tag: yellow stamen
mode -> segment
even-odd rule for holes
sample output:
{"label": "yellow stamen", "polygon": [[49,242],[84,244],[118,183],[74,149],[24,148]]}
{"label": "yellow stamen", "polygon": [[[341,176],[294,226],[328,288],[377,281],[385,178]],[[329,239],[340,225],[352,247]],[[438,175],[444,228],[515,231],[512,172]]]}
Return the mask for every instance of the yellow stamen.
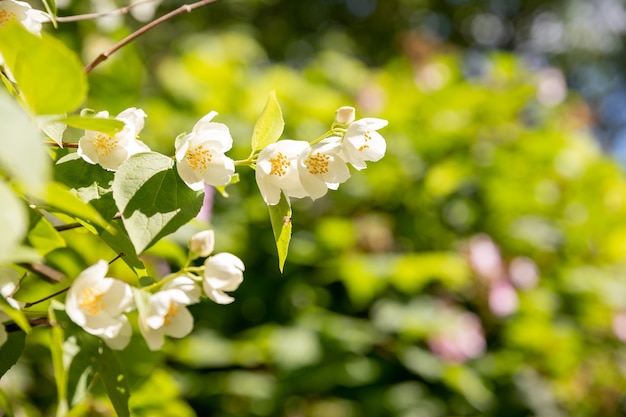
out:
{"label": "yellow stamen", "polygon": [[308,171],[312,174],[324,174],[329,172],[328,166],[329,167],[330,156],[318,153],[314,153],[309,156],[304,163]]}
{"label": "yellow stamen", "polygon": [[82,292],[82,296],[80,300],[79,305],[80,309],[91,315],[95,315],[99,314],[101,310],[105,308],[105,305],[102,299],[104,295],[99,289],[93,288],[85,288]]}
{"label": "yellow stamen", "polygon": [[12,12],[3,9],[1,10],[0,11],[0,27],[4,26],[5,25],[10,21],[17,18],[16,14]]}
{"label": "yellow stamen", "polygon": [[166,326],[170,324],[171,324],[171,320],[175,317],[179,310],[179,309],[178,305],[173,302],[170,301],[169,307],[167,312],[164,318],[164,325]]}
{"label": "yellow stamen", "polygon": [[192,170],[201,172],[207,169],[209,164],[212,159],[212,152],[208,149],[204,149],[203,144],[192,149],[189,149],[186,154],[186,157],[190,166]]}
{"label": "yellow stamen", "polygon": [[292,164],[288,161],[286,156],[283,153],[279,152],[276,157],[269,160],[272,165],[269,175],[284,176],[287,172],[288,167]]}
{"label": "yellow stamen", "polygon": [[100,133],[98,133],[95,138],[93,143],[99,157],[105,157],[109,155],[116,147],[118,143],[116,139],[110,136]]}

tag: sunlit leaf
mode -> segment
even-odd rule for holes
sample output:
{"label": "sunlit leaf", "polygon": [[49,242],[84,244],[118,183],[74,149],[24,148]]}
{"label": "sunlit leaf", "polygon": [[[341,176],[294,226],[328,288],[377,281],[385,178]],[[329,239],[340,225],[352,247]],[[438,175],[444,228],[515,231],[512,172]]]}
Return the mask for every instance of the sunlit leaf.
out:
{"label": "sunlit leaf", "polygon": [[175,232],[178,228],[187,223],[197,215],[203,203],[203,192],[197,192],[190,189],[180,178],[177,173],[172,159],[157,153],[142,153],[133,156],[123,164],[116,173],[113,183],[113,197],[122,216],[124,226],[134,246],[136,253],[140,253],[153,244],[159,239],[171,233]]}
{"label": "sunlit leaf", "polygon": [[5,183],[0,181],[0,200],[2,203],[0,210],[1,215],[0,218],[0,264],[11,260],[12,253],[16,250],[26,233],[28,225],[28,216],[25,205],[15,195],[9,187]]}
{"label": "sunlit leaf", "polygon": [[94,131],[102,132],[112,136],[121,131],[124,127],[124,122],[119,120],[110,118],[94,117],[73,115],[58,120],[75,128]]}
{"label": "sunlit leaf", "polygon": [[25,343],[26,333],[20,331],[9,333],[7,339],[1,347],[0,345],[0,377],[2,377],[19,359],[25,347]]}
{"label": "sunlit leaf", "polygon": [[46,209],[52,212],[58,212],[75,218],[81,220],[90,225],[106,228],[108,224],[102,217],[95,208],[88,204],[84,203],[81,199],[65,186],[56,182],[51,182],[48,187],[48,192],[45,200],[41,205]]}
{"label": "sunlit leaf", "polygon": [[279,260],[279,268],[282,273],[283,270],[285,261],[286,261],[292,229],[291,215],[292,213],[290,203],[283,193],[281,193],[281,199],[278,204],[268,206],[272,228],[274,234]]}
{"label": "sunlit leaf", "polygon": [[87,163],[74,152],[60,159],[53,167],[53,171],[55,180],[62,183],[71,189],[83,202],[88,203],[96,209],[104,219],[112,219],[117,212],[117,208],[113,199],[112,188],[112,184],[114,176],[114,172],[105,170],[101,166]]}
{"label": "sunlit leaf", "polygon": [[42,145],[42,137],[35,123],[11,97],[0,91],[0,169],[26,188],[32,193],[39,193],[42,189],[49,176],[50,161]]}
{"label": "sunlit leaf", "polygon": [[4,297],[0,297],[0,310],[4,313],[20,327],[25,333],[29,333],[31,329],[30,323],[25,315],[21,310],[13,308],[7,301]]}
{"label": "sunlit leaf", "polygon": [[63,136],[67,126],[66,124],[56,119],[56,117],[52,118],[48,116],[41,116],[37,118],[40,128],[48,138],[52,139],[57,144],[62,147],[63,145]]}
{"label": "sunlit leaf", "polygon": [[130,396],[128,382],[124,371],[115,353],[104,344],[102,350],[99,373],[108,395],[118,416],[119,417],[129,417],[130,413],[128,403]]}
{"label": "sunlit leaf", "polygon": [[39,254],[43,256],[56,249],[67,246],[66,245],[65,241],[61,235],[43,215],[35,210],[30,210],[30,223],[27,238],[28,243],[37,250]]}
{"label": "sunlit leaf", "polygon": [[272,91],[264,108],[255,125],[253,132],[251,146],[253,152],[260,150],[272,143],[276,142],[280,137],[284,128],[284,122],[281,109],[277,100],[275,92]]}
{"label": "sunlit leaf", "polygon": [[55,306],[59,305],[53,302],[49,309],[49,319],[52,325],[50,329],[50,347],[52,358],[52,362],[57,390],[57,397],[58,401],[57,410],[57,416],[64,416],[68,409],[67,396],[67,370],[64,364],[63,358],[64,356],[63,348],[64,340],[64,332],[62,327],[57,322],[55,312]]}
{"label": "sunlit leaf", "polygon": [[41,37],[32,34],[16,21],[11,21],[0,28],[0,38],[4,39],[0,44],[0,51],[5,59],[5,64],[13,74],[19,90],[30,108],[37,115],[52,115],[68,113],[76,109],[84,101],[87,90],[86,76],[78,56],[58,40],[46,33],[42,33]]}

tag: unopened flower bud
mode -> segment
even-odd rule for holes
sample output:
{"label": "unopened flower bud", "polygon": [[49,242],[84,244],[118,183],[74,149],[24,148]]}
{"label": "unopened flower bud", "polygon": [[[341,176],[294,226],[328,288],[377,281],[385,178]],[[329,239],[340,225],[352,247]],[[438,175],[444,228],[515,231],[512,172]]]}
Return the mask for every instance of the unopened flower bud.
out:
{"label": "unopened flower bud", "polygon": [[215,239],[213,230],[206,230],[199,232],[192,236],[189,242],[189,249],[192,260],[199,257],[207,257],[213,252]]}
{"label": "unopened flower bud", "polygon": [[347,125],[351,123],[355,120],[355,108],[350,106],[344,106],[339,108],[336,112],[335,121],[338,124],[343,125]]}

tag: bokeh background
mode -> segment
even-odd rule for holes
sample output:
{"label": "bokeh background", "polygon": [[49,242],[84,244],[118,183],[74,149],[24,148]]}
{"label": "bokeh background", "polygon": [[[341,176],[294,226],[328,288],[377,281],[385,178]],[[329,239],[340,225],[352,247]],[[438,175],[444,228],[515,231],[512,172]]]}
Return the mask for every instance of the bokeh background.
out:
{"label": "bokeh background", "polygon": [[[209,223],[216,230],[217,250],[233,252],[246,263],[245,279],[232,305],[220,306],[207,301],[192,307],[196,322],[194,333],[182,340],[169,340],[163,352],[150,353],[139,338],[121,356],[132,386],[131,408],[136,416],[434,417],[455,416],[626,416],[626,182],[621,164],[626,163],[626,87],[624,83],[626,8],[622,0],[315,0],[224,0],[172,19],[125,48],[91,73],[89,108],[115,113],[134,105],[149,114],[141,139],[157,151],[172,155],[174,139],[212,109],[236,138],[232,158],[247,158],[252,129],[270,91],[275,89],[286,120],[285,138],[311,140],[327,130],[338,107],[352,104],[360,117],[380,117],[390,122],[381,132],[388,143],[387,155],[320,200],[293,201],[294,234],[284,273],[280,273],[268,214],[249,169],[240,169],[241,183],[228,188],[229,199],[213,192],[211,212],[150,250],[144,258],[156,275],[184,261],[186,238]],[[2,382],[2,389],[21,415],[40,416],[54,414],[55,386],[43,331],[27,347],[25,356]],[[81,55],[85,63],[152,18],[182,5],[180,1],[149,2],[129,15],[59,25],[52,31]],[[79,230],[67,233],[72,244],[51,257],[63,271],[79,271],[102,254],[94,243],[84,256],[88,236]],[[125,2],[58,0],[61,16],[116,9]],[[98,387],[72,415],[114,415]]]}

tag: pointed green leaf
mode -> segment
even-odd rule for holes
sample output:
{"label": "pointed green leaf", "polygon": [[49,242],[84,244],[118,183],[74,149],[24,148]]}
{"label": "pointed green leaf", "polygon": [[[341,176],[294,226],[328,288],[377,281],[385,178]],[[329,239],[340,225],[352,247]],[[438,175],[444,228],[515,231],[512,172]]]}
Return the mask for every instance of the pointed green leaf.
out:
{"label": "pointed green leaf", "polygon": [[32,34],[16,21],[11,21],[0,28],[0,37],[3,41],[0,45],[0,52],[5,59],[5,64],[13,74],[19,90],[31,110],[38,115],[55,115],[68,113],[76,109],[84,101],[87,90],[87,83],[85,74],[78,56],[61,42],[47,33],[42,33],[41,37]]}
{"label": "pointed green leaf", "polygon": [[63,329],[57,322],[55,311],[55,307],[59,304],[52,302],[48,311],[50,321],[52,325],[50,329],[51,334],[50,341],[50,347],[52,358],[52,362],[57,390],[58,405],[57,408],[57,416],[64,416],[68,409],[67,394],[67,370],[64,364],[64,353],[63,349],[64,337],[65,337]]}
{"label": "pointed green leaf", "polygon": [[37,250],[40,255],[44,256],[48,253],[56,249],[66,246],[66,242],[61,235],[43,215],[35,210],[29,210],[30,217],[29,224],[30,222],[29,229],[27,236],[27,240],[30,245]]}
{"label": "pointed green leaf", "polygon": [[130,396],[127,378],[125,373],[115,353],[104,344],[102,350],[99,373],[108,395],[118,416],[119,417],[129,417],[130,413],[128,403]]}
{"label": "pointed green leaf", "polygon": [[35,123],[20,106],[16,103],[14,99],[0,90],[0,172],[4,172],[30,192],[36,194],[42,191],[49,177],[50,165],[50,160],[42,144],[42,137]]}
{"label": "pointed green leaf", "polygon": [[24,350],[26,334],[23,332],[12,332],[8,334],[8,338],[0,348],[0,377],[2,377],[18,360]]}
{"label": "pointed green leaf", "polygon": [[97,226],[105,228],[109,225],[102,217],[95,208],[90,205],[85,203],[76,195],[63,184],[56,182],[51,182],[48,186],[48,193],[45,200],[42,204],[42,207],[52,212],[57,212],[81,220],[87,224],[93,226]]}
{"label": "pointed green leaf", "polygon": [[264,148],[269,145],[277,141],[280,137],[284,128],[284,122],[280,106],[276,98],[276,93],[272,91],[264,108],[255,125],[252,137],[251,147],[253,153]]}
{"label": "pointed green leaf", "polygon": [[9,304],[5,298],[0,296],[0,311],[4,312],[7,316],[19,326],[25,333],[29,333],[31,329],[30,323],[29,322],[25,315],[21,310],[15,309]]}
{"label": "pointed green leaf", "polygon": [[116,219],[110,223],[109,227],[105,229],[97,229],[100,236],[107,245],[117,253],[124,253],[122,260],[134,270],[135,274],[139,277],[144,277],[147,273],[144,265],[135,253],[135,249],[120,219]]}
{"label": "pointed green leaf", "polygon": [[70,188],[83,202],[88,203],[96,209],[104,219],[112,219],[117,212],[117,208],[113,199],[112,186],[114,175],[113,171],[108,171],[97,165],[87,163],[74,152],[60,159],[53,167],[53,171],[55,180]]}
{"label": "pointed green leaf", "polygon": [[4,182],[0,181],[0,199],[1,203],[0,208],[0,264],[8,262],[12,259],[12,254],[17,248],[23,239],[26,233],[28,225],[28,216],[26,207],[23,203]]}
{"label": "pointed green leaf", "polygon": [[124,128],[124,122],[116,119],[109,118],[95,117],[73,115],[58,120],[75,128],[94,131],[102,132],[108,135],[113,136]]}
{"label": "pointed green leaf", "polygon": [[281,272],[283,272],[284,264],[287,257],[292,228],[291,215],[292,213],[289,201],[282,192],[281,194],[281,198],[278,204],[268,206],[271,223],[275,239],[279,260],[279,268]]}
{"label": "pointed green leaf", "polygon": [[67,127],[67,125],[56,119],[56,117],[51,118],[50,116],[39,116],[37,119],[41,130],[42,130],[47,137],[51,139],[61,147],[62,147],[63,143],[63,135]]}
{"label": "pointed green leaf", "polygon": [[141,253],[161,238],[175,231],[180,227],[192,220],[199,212],[203,202],[203,192],[197,192],[190,189],[179,177],[172,159],[160,154],[151,152],[134,155],[124,163],[116,173],[113,183],[113,196],[119,211],[121,212],[124,226],[137,253]]}

